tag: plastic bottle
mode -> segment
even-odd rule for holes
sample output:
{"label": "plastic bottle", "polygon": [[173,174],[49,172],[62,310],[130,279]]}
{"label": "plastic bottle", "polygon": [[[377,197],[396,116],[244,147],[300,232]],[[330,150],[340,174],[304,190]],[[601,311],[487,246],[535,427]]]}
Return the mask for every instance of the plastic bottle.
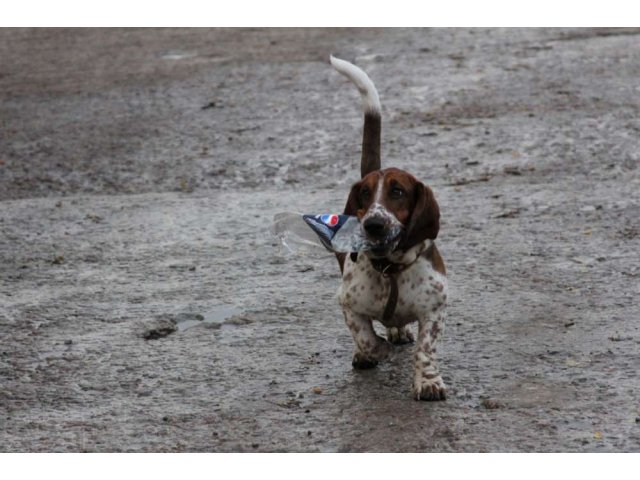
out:
{"label": "plastic bottle", "polygon": [[316,247],[321,245],[331,252],[355,252],[372,249],[373,245],[365,236],[357,217],[344,215],[330,214],[308,215],[286,212],[275,215],[272,232],[278,237],[284,246],[294,253],[309,247]]}

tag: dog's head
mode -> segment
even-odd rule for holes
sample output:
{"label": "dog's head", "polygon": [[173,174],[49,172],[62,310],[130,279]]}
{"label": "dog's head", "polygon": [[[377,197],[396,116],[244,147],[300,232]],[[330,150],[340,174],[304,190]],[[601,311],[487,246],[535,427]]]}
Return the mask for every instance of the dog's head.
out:
{"label": "dog's head", "polygon": [[427,239],[434,239],[438,236],[440,214],[438,205],[431,189],[406,172],[395,168],[390,168],[369,173],[352,187],[344,213],[357,216],[366,235],[375,245],[370,254],[375,257],[383,257],[395,251],[405,251]]}

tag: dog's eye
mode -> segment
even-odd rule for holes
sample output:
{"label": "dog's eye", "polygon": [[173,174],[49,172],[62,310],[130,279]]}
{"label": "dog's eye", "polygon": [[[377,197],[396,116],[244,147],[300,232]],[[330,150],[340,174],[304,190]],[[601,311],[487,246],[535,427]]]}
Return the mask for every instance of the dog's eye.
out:
{"label": "dog's eye", "polygon": [[404,190],[399,187],[395,186],[393,186],[390,191],[390,197],[393,199],[398,199],[402,198],[406,195],[405,194]]}
{"label": "dog's eye", "polygon": [[368,187],[364,187],[361,191],[361,198],[363,202],[365,202],[369,200],[371,196],[371,192]]}

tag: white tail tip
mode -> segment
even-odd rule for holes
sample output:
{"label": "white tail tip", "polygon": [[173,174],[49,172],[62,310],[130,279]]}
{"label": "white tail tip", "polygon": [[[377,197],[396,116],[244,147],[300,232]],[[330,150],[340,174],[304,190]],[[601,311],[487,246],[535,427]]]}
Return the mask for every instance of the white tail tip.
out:
{"label": "white tail tip", "polygon": [[356,85],[362,97],[363,102],[363,106],[365,113],[380,114],[381,110],[380,102],[377,90],[374,84],[368,76],[363,70],[349,62],[330,55],[330,63],[336,70],[347,78]]}

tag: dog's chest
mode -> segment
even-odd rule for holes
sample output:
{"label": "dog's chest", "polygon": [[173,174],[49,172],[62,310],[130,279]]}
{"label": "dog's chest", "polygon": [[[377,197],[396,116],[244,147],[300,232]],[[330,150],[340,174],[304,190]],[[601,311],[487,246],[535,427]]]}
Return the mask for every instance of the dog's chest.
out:
{"label": "dog's chest", "polygon": [[[446,277],[435,270],[426,258],[418,258],[410,267],[396,275],[398,290],[398,300],[395,312],[392,319],[383,323],[388,327],[404,325],[439,309],[446,302],[447,288]],[[382,322],[382,315],[390,295],[390,279],[375,270],[366,256],[361,254],[356,264],[347,258],[344,266],[343,281],[338,293],[341,305],[356,313],[369,316]]]}

